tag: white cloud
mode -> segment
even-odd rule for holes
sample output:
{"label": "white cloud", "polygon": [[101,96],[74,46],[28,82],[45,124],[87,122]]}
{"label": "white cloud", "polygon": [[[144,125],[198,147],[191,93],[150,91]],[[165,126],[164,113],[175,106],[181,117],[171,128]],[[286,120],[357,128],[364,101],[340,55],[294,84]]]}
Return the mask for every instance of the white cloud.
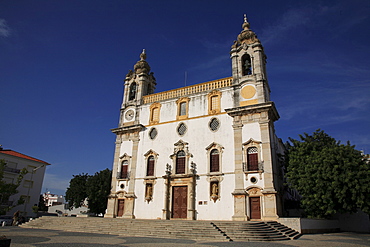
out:
{"label": "white cloud", "polygon": [[[307,30],[312,30],[321,27],[323,18],[327,18],[328,14],[337,12],[339,7],[338,3],[337,5],[329,6],[315,5],[317,6],[302,6],[290,9],[281,15],[279,19],[275,20],[273,25],[270,26],[261,32],[261,40],[264,45],[272,43],[275,43],[287,37],[290,38],[297,28],[301,28],[304,27],[309,29]],[[354,25],[359,21],[354,21],[347,25]],[[310,32],[306,32],[308,36]]]}
{"label": "white cloud", "polygon": [[281,16],[281,19],[276,21],[275,24],[269,27],[262,31],[261,37],[263,41],[264,45],[270,42],[275,41],[285,36],[287,32],[288,32],[299,26],[303,25],[309,22],[312,11],[309,9],[291,9],[285,13]]}
{"label": "white cloud", "polygon": [[0,37],[9,37],[10,35],[10,29],[9,27],[4,19],[0,19]]}

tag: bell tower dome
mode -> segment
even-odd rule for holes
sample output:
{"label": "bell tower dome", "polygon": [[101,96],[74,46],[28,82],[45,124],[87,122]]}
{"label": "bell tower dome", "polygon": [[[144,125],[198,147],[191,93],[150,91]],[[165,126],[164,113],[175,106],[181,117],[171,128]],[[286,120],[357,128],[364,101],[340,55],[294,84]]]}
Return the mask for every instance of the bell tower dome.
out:
{"label": "bell tower dome", "polygon": [[143,96],[154,93],[156,86],[156,81],[153,72],[150,72],[151,68],[146,60],[146,53],[144,48],[140,55],[140,59],[134,66],[134,70],[129,70],[129,71],[125,78],[123,100],[121,108],[120,126],[127,125],[138,124],[138,115],[139,111],[137,111],[138,107],[143,103]]}
{"label": "bell tower dome", "polygon": [[130,70],[126,76],[125,81],[125,86],[123,103],[122,108],[128,105],[138,105],[142,104],[142,97],[146,95],[154,93],[156,82],[153,72],[150,72],[151,68],[146,60],[146,53],[144,48],[140,55],[140,59],[134,66],[134,71]]}
{"label": "bell tower dome", "polygon": [[243,29],[232,46],[230,52],[232,63],[232,67],[233,85],[237,87],[235,98],[235,107],[251,105],[262,103],[270,101],[270,89],[267,81],[266,66],[266,56],[261,43],[256,34],[250,29],[250,25],[247,19],[246,15],[244,15],[244,21],[241,28]]}

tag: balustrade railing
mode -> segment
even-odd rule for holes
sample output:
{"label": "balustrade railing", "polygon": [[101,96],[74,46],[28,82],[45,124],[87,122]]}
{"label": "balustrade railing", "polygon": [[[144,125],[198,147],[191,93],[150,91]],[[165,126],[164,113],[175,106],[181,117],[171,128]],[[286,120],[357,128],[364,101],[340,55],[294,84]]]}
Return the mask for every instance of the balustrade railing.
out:
{"label": "balustrade railing", "polygon": [[215,89],[227,87],[232,85],[232,77],[228,77],[228,78],[221,79],[194,85],[181,88],[163,92],[147,95],[143,97],[144,103],[144,104],[148,103],[152,103],[158,101],[160,101],[173,98],[181,97],[192,94],[205,91],[213,90]]}

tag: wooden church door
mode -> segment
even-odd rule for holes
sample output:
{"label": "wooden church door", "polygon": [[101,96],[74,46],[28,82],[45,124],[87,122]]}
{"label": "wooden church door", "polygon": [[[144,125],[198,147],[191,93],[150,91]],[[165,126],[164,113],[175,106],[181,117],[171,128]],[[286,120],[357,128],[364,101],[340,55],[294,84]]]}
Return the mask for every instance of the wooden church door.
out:
{"label": "wooden church door", "polygon": [[174,186],[172,190],[172,218],[187,218],[187,186]]}
{"label": "wooden church door", "polygon": [[126,200],[122,199],[120,199],[118,200],[117,213],[117,217],[122,217],[124,212],[124,201]]}
{"label": "wooden church door", "polygon": [[261,219],[261,215],[260,202],[260,197],[250,197],[250,218],[253,219]]}

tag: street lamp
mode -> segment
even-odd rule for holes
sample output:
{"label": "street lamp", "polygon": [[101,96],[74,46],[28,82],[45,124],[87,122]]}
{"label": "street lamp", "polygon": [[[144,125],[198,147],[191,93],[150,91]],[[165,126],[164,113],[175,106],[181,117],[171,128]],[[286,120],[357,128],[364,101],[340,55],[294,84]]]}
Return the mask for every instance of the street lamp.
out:
{"label": "street lamp", "polygon": [[30,182],[31,181],[28,187],[27,195],[24,207],[24,210],[23,210],[26,216],[27,214],[27,210],[26,212],[27,205],[30,199],[29,196],[31,185],[33,188],[33,174],[39,169],[45,166],[44,164],[42,165],[41,165],[33,169],[32,170],[31,174],[31,178]]}

